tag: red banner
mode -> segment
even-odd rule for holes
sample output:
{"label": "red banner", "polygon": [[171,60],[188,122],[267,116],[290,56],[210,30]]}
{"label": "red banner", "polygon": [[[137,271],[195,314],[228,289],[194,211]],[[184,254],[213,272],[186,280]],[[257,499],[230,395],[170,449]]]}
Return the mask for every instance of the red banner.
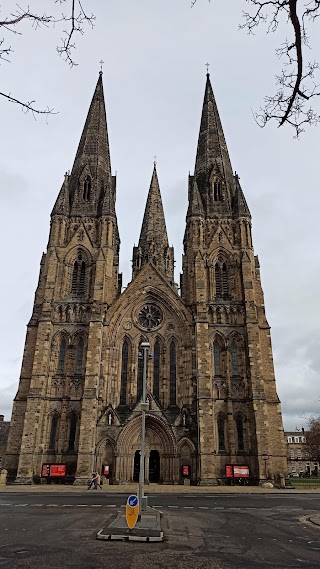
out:
{"label": "red banner", "polygon": [[233,468],[233,476],[235,477],[248,478],[249,476],[249,466],[245,465],[234,465]]}
{"label": "red banner", "polygon": [[108,476],[110,472],[110,468],[109,465],[104,465],[103,468],[103,475]]}
{"label": "red banner", "polygon": [[64,464],[43,464],[42,467],[41,476],[44,477],[62,477],[66,476],[66,465]]}
{"label": "red banner", "polygon": [[233,466],[231,465],[226,465],[225,468],[225,473],[226,477],[233,477]]}
{"label": "red banner", "polygon": [[189,465],[183,465],[182,468],[182,475],[185,476],[189,476],[190,469]]}

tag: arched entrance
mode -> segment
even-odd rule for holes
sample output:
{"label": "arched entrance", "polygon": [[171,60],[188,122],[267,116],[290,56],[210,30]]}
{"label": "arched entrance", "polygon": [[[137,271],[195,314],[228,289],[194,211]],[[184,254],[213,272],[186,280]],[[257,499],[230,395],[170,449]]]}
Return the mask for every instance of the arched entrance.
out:
{"label": "arched entrance", "polygon": [[[176,446],[174,436],[169,426],[160,418],[154,415],[148,414],[146,415],[145,460],[145,483],[153,482],[157,483],[161,482],[170,483],[178,482],[179,472],[179,464],[176,452]],[[116,474],[117,480],[121,483],[133,481],[138,483],[140,470],[141,417],[139,416],[132,419],[127,425],[120,435],[118,441],[117,449]]]}
{"label": "arched entrance", "polygon": [[109,439],[103,439],[97,444],[96,453],[96,463],[93,468],[98,471],[102,476],[106,475],[103,473],[108,472],[106,476],[111,482],[115,476],[115,454],[114,449],[115,445],[114,441],[110,441]]}

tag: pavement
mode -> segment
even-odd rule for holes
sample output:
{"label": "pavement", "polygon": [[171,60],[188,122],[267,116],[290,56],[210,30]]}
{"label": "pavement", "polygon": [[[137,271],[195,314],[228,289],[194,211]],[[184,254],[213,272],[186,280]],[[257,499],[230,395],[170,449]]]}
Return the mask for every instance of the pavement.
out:
{"label": "pavement", "polygon": [[[263,488],[259,486],[195,486],[150,484],[145,486],[145,494],[153,493],[162,494],[207,494],[211,493],[218,494],[294,494],[320,494],[320,487],[316,488],[311,487],[278,489],[279,488]],[[139,484],[111,485],[103,484],[102,489],[92,490],[88,490],[87,486],[55,484],[40,484],[38,485],[0,485],[0,493],[73,493],[94,492],[108,494],[121,493],[126,494],[137,493]]]}

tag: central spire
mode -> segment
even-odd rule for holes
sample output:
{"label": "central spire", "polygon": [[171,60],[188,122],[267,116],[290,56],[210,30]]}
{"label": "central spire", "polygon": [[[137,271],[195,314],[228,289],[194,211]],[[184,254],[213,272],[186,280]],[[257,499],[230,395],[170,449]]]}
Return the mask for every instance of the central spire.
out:
{"label": "central spire", "polygon": [[215,208],[213,202],[217,202],[224,203],[224,209],[230,210],[234,184],[233,173],[226,142],[218,110],[213,92],[209,73],[207,73],[205,92],[201,120],[196,159],[195,166],[195,178],[202,198],[205,206],[206,214],[214,213]]}
{"label": "central spire", "polygon": [[134,247],[133,252],[133,278],[144,265],[150,262],[154,264],[161,273],[165,274],[173,283],[174,254],[173,249],[169,244],[163,207],[159,184],[156,167],[156,162],[154,162],[154,166],[142,224],[138,247]]}

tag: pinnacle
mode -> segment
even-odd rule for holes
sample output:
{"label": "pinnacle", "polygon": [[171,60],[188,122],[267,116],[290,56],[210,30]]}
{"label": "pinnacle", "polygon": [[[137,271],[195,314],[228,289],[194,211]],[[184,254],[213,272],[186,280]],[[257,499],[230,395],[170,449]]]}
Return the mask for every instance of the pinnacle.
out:
{"label": "pinnacle", "polygon": [[231,194],[233,186],[233,173],[226,142],[218,110],[213,92],[209,74],[207,74],[204,99],[201,120],[198,143],[195,167],[195,176],[197,180],[200,194],[206,193],[208,189],[206,186],[209,178],[212,173],[216,173],[219,178],[226,188],[225,202],[230,203]]}

